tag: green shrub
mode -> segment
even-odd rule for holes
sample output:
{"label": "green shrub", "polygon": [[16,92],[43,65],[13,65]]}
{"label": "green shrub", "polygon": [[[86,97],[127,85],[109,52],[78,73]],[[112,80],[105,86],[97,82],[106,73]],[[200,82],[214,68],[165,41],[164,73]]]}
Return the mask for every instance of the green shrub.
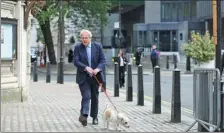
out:
{"label": "green shrub", "polygon": [[208,62],[214,59],[215,55],[215,47],[216,47],[214,43],[213,42],[213,36],[212,38],[207,30],[205,34],[206,35],[200,35],[199,33],[195,33],[194,31],[192,32],[191,33],[191,38],[188,43],[183,46],[184,50],[184,51],[186,54],[188,56],[197,61],[199,64],[202,63]]}

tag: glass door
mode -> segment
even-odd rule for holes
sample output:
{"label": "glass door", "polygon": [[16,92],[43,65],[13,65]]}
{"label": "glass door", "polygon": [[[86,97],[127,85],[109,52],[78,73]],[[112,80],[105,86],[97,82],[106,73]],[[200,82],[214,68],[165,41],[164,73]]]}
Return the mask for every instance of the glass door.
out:
{"label": "glass door", "polygon": [[168,52],[171,51],[171,32],[168,30],[162,30],[164,31],[159,31],[159,39],[160,45],[159,43],[160,47],[160,51]]}
{"label": "glass door", "polygon": [[171,39],[172,37],[171,42],[171,49],[172,47],[171,51],[173,52],[177,52],[178,50],[178,45],[177,41],[178,43],[177,39],[178,41],[177,36],[177,32],[178,31],[174,30],[172,31],[171,32]]}

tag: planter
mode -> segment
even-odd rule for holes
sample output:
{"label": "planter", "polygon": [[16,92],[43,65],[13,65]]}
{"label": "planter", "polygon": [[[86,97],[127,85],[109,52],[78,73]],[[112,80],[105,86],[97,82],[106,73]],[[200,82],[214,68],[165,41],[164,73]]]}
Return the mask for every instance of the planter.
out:
{"label": "planter", "polygon": [[202,63],[199,63],[201,64],[196,67],[198,68],[215,68],[215,59],[208,62]]}

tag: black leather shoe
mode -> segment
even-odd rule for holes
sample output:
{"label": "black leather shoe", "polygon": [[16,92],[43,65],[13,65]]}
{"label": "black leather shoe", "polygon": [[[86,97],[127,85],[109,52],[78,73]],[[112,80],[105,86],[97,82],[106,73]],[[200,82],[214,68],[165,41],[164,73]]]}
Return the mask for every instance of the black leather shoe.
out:
{"label": "black leather shoe", "polygon": [[83,126],[87,126],[87,118],[81,115],[80,114],[79,121]]}
{"label": "black leather shoe", "polygon": [[94,125],[98,125],[98,118],[93,118],[92,124]]}

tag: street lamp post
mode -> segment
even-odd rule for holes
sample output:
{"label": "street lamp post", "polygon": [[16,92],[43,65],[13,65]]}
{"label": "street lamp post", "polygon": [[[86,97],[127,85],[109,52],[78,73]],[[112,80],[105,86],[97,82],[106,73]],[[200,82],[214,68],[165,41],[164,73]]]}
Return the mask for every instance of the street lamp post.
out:
{"label": "street lamp post", "polygon": [[[222,40],[221,42],[222,34],[222,20],[221,5],[221,0],[216,0],[216,4],[217,8],[216,7],[217,15],[217,38],[216,53],[216,68],[217,68],[221,71],[219,72],[224,72],[220,69],[224,69],[221,66],[221,46]],[[222,100],[223,102],[223,93],[221,96],[221,127],[220,127],[222,132],[223,130],[224,132],[224,119],[223,121],[224,116],[223,111],[224,113],[224,106]],[[221,87],[223,87],[222,83],[221,82]],[[223,91],[223,88],[220,89]]]}
{"label": "street lamp post", "polygon": [[119,48],[121,48],[121,44],[123,37],[121,26],[121,22],[122,24],[121,19],[121,1],[119,1],[119,29],[118,34],[119,44]]}
{"label": "street lamp post", "polygon": [[58,25],[59,27],[59,34],[58,32],[59,36],[60,50],[60,61],[58,65],[58,78],[57,83],[63,84],[64,82],[63,67],[63,49],[64,39],[63,34],[64,36],[63,32],[64,22],[62,11],[62,0],[57,1],[60,3],[58,3],[59,17]]}
{"label": "street lamp post", "polygon": [[216,53],[216,68],[218,68],[221,72],[221,38],[222,22],[221,7],[221,0],[217,0],[216,3],[217,9],[216,7],[217,11],[217,38]]}

